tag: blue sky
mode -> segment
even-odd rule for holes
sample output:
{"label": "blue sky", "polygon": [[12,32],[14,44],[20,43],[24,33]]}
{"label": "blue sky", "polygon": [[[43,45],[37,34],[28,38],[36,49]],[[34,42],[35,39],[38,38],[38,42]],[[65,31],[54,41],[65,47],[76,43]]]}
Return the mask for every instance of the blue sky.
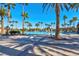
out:
{"label": "blue sky", "polygon": [[[49,12],[44,12],[43,14],[42,9],[43,11],[42,6],[42,4],[36,3],[38,4],[34,3],[30,4],[32,3],[28,4],[28,6],[24,6],[25,11],[28,13],[29,17],[30,18],[26,18],[26,21],[28,21],[32,23],[34,28],[34,24],[40,21],[44,23],[48,23],[48,24],[52,22],[56,22],[56,18],[54,9],[51,10],[53,11],[49,10],[47,11]],[[16,20],[20,23],[18,23],[18,28],[22,28],[22,15],[21,17],[22,9],[22,5],[20,4],[16,4],[15,9],[13,9],[11,8],[12,19],[10,20]],[[64,11],[61,11],[60,14],[60,24],[62,24],[63,22],[63,15],[67,15],[67,17],[68,17],[66,22],[68,23],[69,20],[73,18],[72,17],[76,16],[77,17],[79,18],[79,12],[76,12],[72,10],[71,9],[68,13],[64,8]],[[5,27],[7,24],[7,18],[4,18],[5,22]],[[77,23],[76,22],[76,24],[77,24]],[[43,26],[44,26],[44,25],[43,24]],[[60,26],[61,26],[62,25],[60,25]],[[27,26],[26,25],[26,27],[27,27]]]}

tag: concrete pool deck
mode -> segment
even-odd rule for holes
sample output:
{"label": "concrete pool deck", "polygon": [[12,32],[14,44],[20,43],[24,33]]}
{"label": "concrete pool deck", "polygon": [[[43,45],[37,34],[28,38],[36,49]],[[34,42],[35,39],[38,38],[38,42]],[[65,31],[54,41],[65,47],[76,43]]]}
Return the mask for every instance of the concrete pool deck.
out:
{"label": "concrete pool deck", "polygon": [[48,36],[41,36],[37,35],[25,36],[21,35],[20,37],[20,35],[16,36],[17,35],[13,36],[0,36],[0,56],[79,56],[79,35],[75,34],[73,35],[64,35],[62,36],[63,40],[60,40],[58,41],[53,38],[54,39],[48,38],[46,37]]}

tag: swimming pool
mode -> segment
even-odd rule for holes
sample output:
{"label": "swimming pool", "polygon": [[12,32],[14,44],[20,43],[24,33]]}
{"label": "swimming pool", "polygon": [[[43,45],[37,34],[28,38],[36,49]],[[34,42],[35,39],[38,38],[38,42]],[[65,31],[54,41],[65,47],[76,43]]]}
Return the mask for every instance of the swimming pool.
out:
{"label": "swimming pool", "polygon": [[[49,34],[54,35],[55,35],[55,32],[50,32],[52,33],[48,32],[43,32],[37,31],[39,32],[25,32],[25,34],[30,35],[51,35]],[[60,32],[60,35],[72,34],[78,34],[75,32],[64,32],[66,33]]]}
{"label": "swimming pool", "polygon": [[[32,34],[35,35],[51,35],[49,34],[54,35],[55,35],[55,32],[50,32],[52,33],[48,32],[25,32],[25,34],[32,35]],[[60,33],[60,35],[65,35],[62,33]]]}
{"label": "swimming pool", "polygon": [[[25,32],[25,34],[36,34],[39,35],[37,34],[45,35],[49,35],[51,33],[47,32]],[[51,32],[52,35],[55,35],[55,32]]]}

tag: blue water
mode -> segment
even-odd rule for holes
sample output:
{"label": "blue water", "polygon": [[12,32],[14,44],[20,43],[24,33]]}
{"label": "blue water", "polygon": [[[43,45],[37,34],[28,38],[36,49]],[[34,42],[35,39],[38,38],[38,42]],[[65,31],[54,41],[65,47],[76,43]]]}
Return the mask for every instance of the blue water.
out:
{"label": "blue water", "polygon": [[[43,35],[47,35],[51,34],[48,32],[26,32],[26,34],[34,34],[39,35],[39,34]],[[51,32],[52,35],[55,35],[55,33],[53,32]]]}
{"label": "blue water", "polygon": [[[54,35],[55,35],[55,32],[50,32],[52,33],[48,32],[27,32],[24,34],[28,34],[29,36],[29,34],[40,35],[51,35],[49,34]],[[60,33],[60,35],[65,35],[62,33]]]}
{"label": "blue water", "polygon": [[[27,32],[24,34],[26,34],[30,35],[28,34],[33,35],[31,34],[38,35],[51,35],[49,34],[54,35],[55,35],[55,32],[50,32],[52,33],[48,32]],[[60,35],[71,34],[78,34],[75,32],[71,32],[73,33],[69,32],[64,32],[66,33],[60,33]]]}

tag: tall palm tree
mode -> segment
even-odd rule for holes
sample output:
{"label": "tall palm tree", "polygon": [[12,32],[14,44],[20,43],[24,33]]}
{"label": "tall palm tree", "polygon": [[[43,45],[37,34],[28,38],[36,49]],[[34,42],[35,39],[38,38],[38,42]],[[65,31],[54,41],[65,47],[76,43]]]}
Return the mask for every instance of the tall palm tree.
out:
{"label": "tall palm tree", "polygon": [[27,26],[29,27],[29,30],[32,26],[31,22],[30,24],[29,22]]}
{"label": "tall palm tree", "polygon": [[24,12],[25,13],[22,13],[23,20],[22,21],[22,34],[24,34],[24,23],[26,18],[30,18],[28,17],[28,13]]}
{"label": "tall palm tree", "polygon": [[49,32],[51,32],[51,27],[50,29],[51,25],[52,24],[45,24],[45,25],[47,29],[46,31]]}
{"label": "tall palm tree", "polygon": [[16,27],[17,30],[18,28],[17,27],[18,21],[15,21]]}
{"label": "tall palm tree", "polygon": [[23,23],[27,24],[30,22],[26,21]]}
{"label": "tall palm tree", "polygon": [[43,23],[44,22],[39,22],[39,23],[41,27],[41,31],[43,29],[43,25],[42,27]]}
{"label": "tall palm tree", "polygon": [[43,6],[43,10],[45,10],[47,6],[47,10],[51,7],[55,9],[56,17],[56,29],[55,38],[56,40],[60,40],[60,35],[59,37],[60,29],[60,11],[64,9],[64,8],[68,11],[70,6],[72,5],[70,4],[63,3],[65,4],[61,3],[44,3]]}
{"label": "tall palm tree", "polygon": [[29,14],[24,11],[24,6],[27,5],[29,5],[24,3],[22,5],[22,18],[23,16],[22,23],[22,34],[24,34],[24,22],[26,18],[29,18],[28,15]]}
{"label": "tall palm tree", "polygon": [[34,25],[38,28],[40,25],[41,24],[37,23]]}
{"label": "tall palm tree", "polygon": [[[72,9],[74,9],[77,13],[79,8],[79,3],[72,3],[74,4],[70,4],[72,5]],[[74,18],[76,19],[78,18]],[[74,20],[73,21],[74,23]],[[75,20],[75,21],[76,21],[77,20]]]}
{"label": "tall palm tree", "polygon": [[69,20],[70,32],[72,30],[72,26],[71,26],[73,22],[73,19]]}
{"label": "tall palm tree", "polygon": [[54,29],[55,23],[56,22],[52,22],[50,23],[51,25],[51,29],[53,27]]}
{"label": "tall palm tree", "polygon": [[67,16],[65,15],[63,16],[64,24],[64,29],[66,26],[66,22]]}
{"label": "tall palm tree", "polygon": [[1,22],[1,34],[4,34],[4,16],[6,16],[6,11],[2,5],[0,9],[0,10]]}
{"label": "tall palm tree", "polygon": [[64,30],[63,27],[64,29],[64,24],[61,24],[62,28],[62,33]]}
{"label": "tall palm tree", "polygon": [[26,23],[27,27],[29,27],[29,30],[32,25],[30,22],[26,21],[25,20],[25,25]]}
{"label": "tall palm tree", "polygon": [[14,30],[14,24],[9,25],[13,28],[10,30]]}
{"label": "tall palm tree", "polygon": [[73,26],[75,26],[75,22],[78,20],[77,17],[73,17]]}
{"label": "tall palm tree", "polygon": [[[6,6],[8,11],[7,13],[7,17],[8,19],[7,24],[8,22],[8,28],[10,24],[10,18],[12,18],[11,11],[10,9],[13,8],[14,9],[16,5],[17,4],[12,3],[9,3],[5,4],[5,8]],[[8,29],[8,31],[9,31],[9,30]]]}
{"label": "tall palm tree", "polygon": [[[18,21],[13,20],[13,21],[10,21],[10,23],[12,23],[13,24],[13,26],[15,26],[16,29],[19,29],[17,28]],[[13,28],[14,28],[14,27]]]}
{"label": "tall palm tree", "polygon": [[14,29],[14,25],[15,21],[13,20],[9,22],[11,27],[12,27],[12,31]]}
{"label": "tall palm tree", "polygon": [[36,30],[37,31],[39,26],[40,26],[39,22],[34,25],[37,27]]}
{"label": "tall palm tree", "polygon": [[70,28],[73,22],[73,19],[72,19],[70,21],[69,19]]}

